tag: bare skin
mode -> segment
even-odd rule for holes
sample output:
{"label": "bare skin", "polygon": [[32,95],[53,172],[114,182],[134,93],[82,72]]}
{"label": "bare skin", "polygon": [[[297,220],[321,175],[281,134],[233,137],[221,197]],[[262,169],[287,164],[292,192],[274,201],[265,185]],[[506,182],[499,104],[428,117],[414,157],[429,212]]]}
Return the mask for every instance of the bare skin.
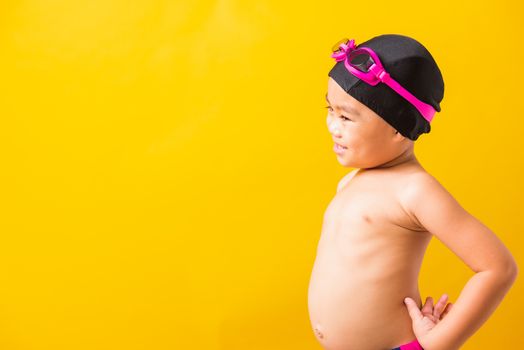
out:
{"label": "bare skin", "polygon": [[[433,308],[433,298],[428,297],[423,307],[418,285],[418,277],[421,264],[432,235],[419,219],[431,222],[423,211],[414,209],[419,201],[414,201],[413,188],[415,183],[431,183],[420,179],[432,178],[419,163],[414,154],[414,142],[403,136],[371,110],[348,94],[333,80],[329,77],[327,97],[331,106],[326,122],[334,142],[347,147],[336,159],[344,166],[356,168],[340,181],[336,194],[326,209],[308,291],[308,303],[311,325],[317,339],[325,350],[389,350],[418,339],[426,349],[436,343],[427,336],[451,309],[451,303],[446,305],[447,296],[443,295]],[[489,254],[497,258],[486,270],[502,271],[502,267],[511,266],[511,257],[500,243],[465,212],[454,206],[455,202],[448,200],[445,204],[456,214],[453,218],[457,223],[469,219],[471,235],[478,234],[475,239],[493,247]],[[442,239],[449,239],[457,254],[470,266],[479,265],[481,261],[463,245],[442,234]],[[424,190],[430,195],[439,188],[435,180]],[[500,280],[510,281],[513,275],[504,273]],[[350,107],[354,112],[345,111],[342,106]],[[467,325],[461,327],[466,334]],[[473,325],[467,332],[474,332]],[[406,296],[411,299],[404,303]]]}
{"label": "bare skin", "polygon": [[[330,103],[327,124],[334,142],[346,147],[343,151],[337,150],[337,160],[344,166],[357,168],[340,180],[336,194],[326,209],[309,287],[308,302],[311,324],[318,340],[326,350],[389,350],[417,339],[422,348],[429,350],[458,350],[470,336],[480,328],[500,303],[516,279],[518,268],[514,258],[494,232],[463,208],[443,186],[420,165],[413,152],[414,142],[403,136],[379,116],[348,94],[329,77],[327,97]],[[418,276],[424,253],[433,235],[440,240],[475,273],[467,282],[450,311],[445,294],[434,307],[432,298],[428,297],[423,309],[418,287]]]}

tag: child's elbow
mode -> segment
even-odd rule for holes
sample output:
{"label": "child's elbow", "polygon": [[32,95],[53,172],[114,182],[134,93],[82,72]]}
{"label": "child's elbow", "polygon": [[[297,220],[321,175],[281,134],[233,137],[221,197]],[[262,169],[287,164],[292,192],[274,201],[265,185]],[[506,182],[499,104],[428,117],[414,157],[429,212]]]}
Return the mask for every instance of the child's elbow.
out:
{"label": "child's elbow", "polygon": [[518,275],[519,271],[519,270],[518,266],[515,260],[511,257],[503,266],[502,271],[502,275],[506,283],[508,283],[511,287],[515,281]]}
{"label": "child's elbow", "polygon": [[514,283],[518,275],[519,271],[518,265],[515,260],[511,255],[508,255],[503,258],[499,259],[496,264],[489,269],[489,270],[497,284],[499,284],[502,289],[508,290]]}
{"label": "child's elbow", "polygon": [[517,264],[515,260],[513,260],[511,271],[512,280],[512,284],[515,281],[519,272],[519,269]]}

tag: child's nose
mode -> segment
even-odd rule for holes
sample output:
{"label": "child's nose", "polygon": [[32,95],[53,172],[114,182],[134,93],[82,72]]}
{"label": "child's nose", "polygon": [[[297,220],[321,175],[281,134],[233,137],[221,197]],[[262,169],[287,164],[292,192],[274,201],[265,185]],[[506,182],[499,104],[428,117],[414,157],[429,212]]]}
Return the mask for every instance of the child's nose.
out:
{"label": "child's nose", "polygon": [[341,128],[340,121],[335,118],[329,118],[328,116],[327,121],[327,123],[329,132],[333,134],[335,136],[340,136],[341,132]]}

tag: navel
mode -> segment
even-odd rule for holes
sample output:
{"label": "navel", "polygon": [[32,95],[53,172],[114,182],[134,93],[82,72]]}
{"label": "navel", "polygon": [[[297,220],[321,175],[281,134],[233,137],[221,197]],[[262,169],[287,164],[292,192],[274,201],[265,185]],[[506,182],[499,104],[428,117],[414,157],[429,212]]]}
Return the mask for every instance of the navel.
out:
{"label": "navel", "polygon": [[321,339],[325,338],[324,337],[324,336],[320,330],[320,327],[321,326],[317,325],[314,330],[317,337]]}

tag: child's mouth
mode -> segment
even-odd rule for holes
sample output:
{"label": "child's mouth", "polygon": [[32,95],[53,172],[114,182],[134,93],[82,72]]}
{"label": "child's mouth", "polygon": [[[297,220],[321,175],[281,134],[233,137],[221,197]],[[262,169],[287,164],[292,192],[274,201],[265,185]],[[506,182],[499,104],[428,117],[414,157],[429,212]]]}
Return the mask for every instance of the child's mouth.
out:
{"label": "child's mouth", "polygon": [[337,153],[342,153],[348,148],[343,146],[342,146],[336,143],[335,143],[334,147],[334,151]]}

